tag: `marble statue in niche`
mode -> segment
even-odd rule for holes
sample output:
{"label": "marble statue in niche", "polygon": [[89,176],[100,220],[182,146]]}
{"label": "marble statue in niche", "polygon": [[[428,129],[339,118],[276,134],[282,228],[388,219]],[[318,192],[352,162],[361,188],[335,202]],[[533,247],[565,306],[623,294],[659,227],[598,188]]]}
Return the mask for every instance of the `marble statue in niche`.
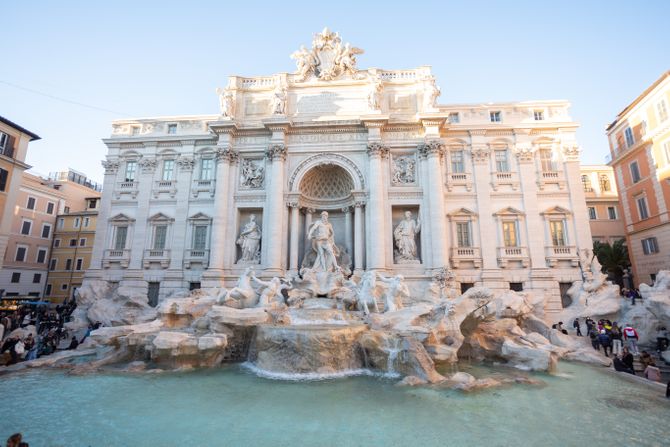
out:
{"label": "marble statue in niche", "polygon": [[245,188],[257,189],[262,188],[264,179],[264,168],[261,160],[244,159],[240,168],[240,185]]}
{"label": "marble statue in niche", "polygon": [[424,97],[425,105],[424,109],[434,109],[436,106],[437,99],[441,94],[441,89],[436,85],[436,81],[433,77],[429,82],[429,84]]}
{"label": "marble statue in niche", "polygon": [[216,91],[219,96],[219,100],[221,113],[222,116],[228,118],[233,118],[235,111],[235,102],[233,92],[227,89],[218,88]]}
{"label": "marble statue in niche", "polygon": [[240,247],[242,252],[241,257],[238,263],[254,263],[256,264],[260,262],[260,250],[261,230],[256,221],[256,216],[252,213],[249,217],[249,222],[246,223],[238,238],[237,243]]}
{"label": "marble statue in niche", "polygon": [[400,185],[411,184],[415,183],[415,173],[416,163],[413,156],[401,156],[399,157],[393,157],[393,167],[392,180],[393,184]]}
{"label": "marble statue in niche", "polygon": [[383,89],[382,82],[378,78],[373,81],[374,82],[370,85],[368,95],[368,103],[369,107],[373,110],[381,110],[382,95]]}
{"label": "marble statue in niche", "polygon": [[395,263],[419,263],[417,255],[416,236],[420,231],[420,219],[414,219],[411,211],[404,211],[405,219],[400,222],[396,227],[393,232],[396,249],[394,252]]}
{"label": "marble statue in niche", "polygon": [[308,237],[312,244],[312,249],[317,253],[312,268],[316,272],[333,272],[339,270],[336,258],[339,254],[339,250],[334,241],[334,233],[332,225],[328,220],[328,212],[324,211],[321,214],[321,219],[312,224],[309,230]]}
{"label": "marble statue in niche", "polygon": [[286,88],[282,85],[278,85],[275,89],[273,93],[273,109],[272,113],[276,115],[285,115],[286,113],[287,92]]}

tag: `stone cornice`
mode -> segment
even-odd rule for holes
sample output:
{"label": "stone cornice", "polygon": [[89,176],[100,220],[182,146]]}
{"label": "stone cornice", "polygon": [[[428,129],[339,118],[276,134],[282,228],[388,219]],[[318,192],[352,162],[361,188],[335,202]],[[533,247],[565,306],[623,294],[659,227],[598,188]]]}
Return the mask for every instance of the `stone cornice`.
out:
{"label": "stone cornice", "polygon": [[238,124],[233,121],[216,121],[208,124],[210,130],[217,135],[226,134],[230,134],[234,136],[238,129]]}

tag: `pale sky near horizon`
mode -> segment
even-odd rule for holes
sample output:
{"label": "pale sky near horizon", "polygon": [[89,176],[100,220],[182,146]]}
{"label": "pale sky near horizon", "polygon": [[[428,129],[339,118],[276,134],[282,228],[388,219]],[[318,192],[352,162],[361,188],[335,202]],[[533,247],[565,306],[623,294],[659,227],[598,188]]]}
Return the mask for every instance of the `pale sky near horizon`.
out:
{"label": "pale sky near horizon", "polygon": [[43,137],[30,145],[27,162],[42,174],[71,167],[100,182],[106,148],[101,139],[111,135],[111,120],[136,117],[219,113],[215,87],[226,86],[228,75],[254,76],[293,71],[295,66],[289,55],[303,44],[310,47],[312,35],[326,26],[340,33],[343,40],[366,51],[358,59],[359,68],[399,69],[430,65],[442,91],[439,104],[479,103],[552,99],[567,99],[572,103],[571,116],[582,125],[576,136],[583,148],[582,164],[603,164],[608,150],[604,127],[628,104],[670,67],[670,1],[511,1],[503,2],[466,1],[306,2],[127,1],[101,2],[63,0],[59,2],[37,1],[3,2],[0,15],[4,19],[0,34],[4,63],[0,70],[0,114]]}

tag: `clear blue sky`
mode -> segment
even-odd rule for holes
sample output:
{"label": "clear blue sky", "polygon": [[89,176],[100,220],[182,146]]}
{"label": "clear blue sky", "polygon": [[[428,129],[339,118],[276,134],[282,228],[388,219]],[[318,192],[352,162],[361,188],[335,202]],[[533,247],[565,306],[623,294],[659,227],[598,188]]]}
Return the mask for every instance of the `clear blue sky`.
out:
{"label": "clear blue sky", "polygon": [[[344,40],[364,49],[358,66],[394,69],[431,65],[443,92],[439,103],[455,103],[563,99],[571,101],[573,118],[582,124],[577,136],[584,149],[583,163],[602,163],[608,151],[604,128],[618,112],[670,67],[670,1],[512,1],[487,2],[475,1],[333,2],[115,1],[62,1],[3,1],[0,32],[3,60],[0,70],[0,114],[43,137],[30,146],[28,161],[41,174],[70,167],[84,172],[96,180],[102,180],[100,162],[107,150],[100,139],[110,136],[112,119],[166,115],[219,113],[215,87],[226,85],[228,75],[262,75],[295,70],[289,55],[302,44],[310,46],[312,34],[327,26],[340,33]],[[120,113],[89,109],[19,89],[7,83]]]}

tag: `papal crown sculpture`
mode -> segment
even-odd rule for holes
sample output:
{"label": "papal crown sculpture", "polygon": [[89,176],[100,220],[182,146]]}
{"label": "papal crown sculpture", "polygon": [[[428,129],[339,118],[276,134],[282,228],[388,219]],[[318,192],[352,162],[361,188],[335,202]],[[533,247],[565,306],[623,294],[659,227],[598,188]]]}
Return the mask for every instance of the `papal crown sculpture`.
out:
{"label": "papal crown sculpture", "polygon": [[349,43],[343,45],[339,33],[330,31],[326,26],[322,32],[315,34],[312,43],[312,50],[308,50],[303,46],[297,51],[291,54],[291,58],[296,60],[297,72],[296,70],[297,81],[303,81],[312,76],[324,81],[332,80],[347,74],[353,77],[357,76],[356,61],[356,55],[365,53],[361,48],[351,47]]}

